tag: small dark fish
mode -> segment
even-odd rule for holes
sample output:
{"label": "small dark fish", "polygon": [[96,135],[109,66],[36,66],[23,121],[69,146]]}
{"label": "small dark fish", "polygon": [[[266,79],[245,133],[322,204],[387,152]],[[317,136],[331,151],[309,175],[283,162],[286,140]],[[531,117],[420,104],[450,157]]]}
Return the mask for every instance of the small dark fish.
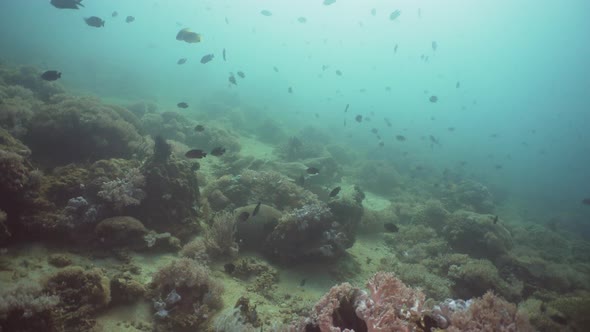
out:
{"label": "small dark fish", "polygon": [[273,66],[273,70],[278,73],[279,71],[279,69],[275,66]]}
{"label": "small dark fish", "polygon": [[319,174],[319,169],[314,167],[309,167],[306,171],[308,174],[315,175]]}
{"label": "small dark fish", "polygon": [[205,64],[209,62],[214,59],[214,54],[208,54],[204,56],[203,56],[200,61],[203,64]]}
{"label": "small dark fish", "polygon": [[455,130],[455,128],[453,127],[448,127],[447,130],[451,132],[454,132]]}
{"label": "small dark fish", "polygon": [[355,118],[356,121],[360,123],[361,121],[362,123],[363,117],[362,115],[361,115],[357,115]]}
{"label": "small dark fish", "polygon": [[388,127],[392,127],[392,124],[388,118],[384,118],[384,120],[386,124]]}
{"label": "small dark fish", "polygon": [[180,108],[185,109],[189,107],[188,103],[184,102],[179,102],[178,104],[177,102],[177,107]]}
{"label": "small dark fish", "polygon": [[305,182],[305,178],[304,175],[301,175],[295,182],[296,184],[300,186],[304,186]]}
{"label": "small dark fish", "polygon": [[201,40],[201,35],[197,33],[190,31],[189,28],[184,28],[179,31],[176,36],[176,40],[183,41],[189,43],[199,43]]}
{"label": "small dark fish", "polygon": [[304,17],[300,17],[296,20],[300,23],[306,23],[307,21],[308,20]]}
{"label": "small dark fish", "polygon": [[321,117],[319,115],[319,113],[315,113],[315,117],[317,118]]}
{"label": "small dark fish", "polygon": [[378,145],[380,146],[378,147],[384,147],[384,142],[382,141],[380,141]]}
{"label": "small dark fish", "polygon": [[113,18],[118,16],[118,12],[117,11],[113,11],[111,16],[113,17]]}
{"label": "small dark fish", "polygon": [[84,20],[86,23],[86,24],[90,26],[99,28],[100,27],[104,27],[105,21],[100,18],[96,16],[90,16],[92,17],[84,18]]}
{"label": "small dark fish", "polygon": [[178,65],[182,65],[186,63],[187,62],[187,58],[180,58],[177,62]]}
{"label": "small dark fish", "polygon": [[245,74],[241,71],[238,71],[237,74],[240,78],[244,79],[245,78]]}
{"label": "small dark fish", "polygon": [[85,7],[81,3],[82,0],[51,0],[50,3],[55,7],[61,9],[79,9],[79,7]]}
{"label": "small dark fish", "polygon": [[324,71],[330,67],[327,65],[322,65],[322,71]]}
{"label": "small dark fish", "polygon": [[301,287],[305,286],[306,282],[306,279],[305,278],[301,280],[300,283],[300,287]]}
{"label": "small dark fish", "polygon": [[243,212],[238,215],[238,221],[243,222],[247,221],[250,216],[250,213],[246,211]]}
{"label": "small dark fish", "polygon": [[432,41],[431,46],[434,52],[435,51],[436,51],[438,47],[438,43],[436,41]]}
{"label": "small dark fish", "polygon": [[288,89],[288,93],[293,93],[293,91],[292,87],[289,87]]}
{"label": "small dark fish", "polygon": [[228,79],[229,82],[234,85],[237,85],[237,82],[235,77],[231,72],[230,75]]}
{"label": "small dark fish", "polygon": [[185,157],[191,159],[200,159],[206,157],[207,153],[200,149],[193,149],[185,153]]}
{"label": "small dark fish", "polygon": [[406,137],[402,135],[396,135],[396,139],[399,141],[406,141]]}
{"label": "small dark fish", "polygon": [[257,215],[260,209],[261,203],[262,202],[258,202],[252,213],[252,217],[253,217]]}
{"label": "small dark fish", "polygon": [[135,17],[131,16],[127,16],[125,20],[126,23],[131,23],[135,21]]}
{"label": "small dark fish", "polygon": [[54,70],[50,70],[45,72],[40,77],[44,80],[50,81],[54,81],[60,78],[61,78],[61,72],[59,72]]}
{"label": "small dark fish", "polygon": [[460,88],[460,83],[458,80],[456,83],[456,88]]}
{"label": "small dark fish", "polygon": [[391,222],[386,222],[388,223],[384,223],[384,227],[386,231],[395,233],[396,232],[400,231],[399,230],[398,226]]}
{"label": "small dark fish", "polygon": [[397,53],[398,48],[398,44],[395,44],[394,49],[394,53]]}
{"label": "small dark fish", "polygon": [[227,49],[223,48],[222,53],[222,57],[225,62],[226,60],[226,50]]}
{"label": "small dark fish", "polygon": [[378,129],[376,128],[372,128],[371,131],[373,134],[378,134]]}
{"label": "small dark fish", "polygon": [[581,201],[582,203],[582,204],[586,205],[590,205],[590,198],[586,198]]}
{"label": "small dark fish", "polygon": [[432,144],[436,144],[440,145],[440,144],[439,140],[432,135],[429,135],[429,138]]}
{"label": "small dark fish", "polygon": [[224,271],[229,274],[231,275],[234,272],[236,268],[235,264],[231,263],[226,263],[224,266]]}
{"label": "small dark fish", "polygon": [[206,128],[202,125],[196,125],[194,129],[195,131],[199,132],[203,132],[205,129]]}
{"label": "small dark fish", "polygon": [[401,11],[399,10],[395,10],[395,11],[391,13],[389,18],[391,18],[389,19],[393,21],[395,20],[401,15]]}
{"label": "small dark fish", "polygon": [[335,188],[329,193],[329,197],[334,197],[338,195],[341,190],[341,187],[339,186]]}
{"label": "small dark fish", "polygon": [[339,70],[337,70],[335,71],[336,75],[341,76],[342,76],[342,72]]}
{"label": "small dark fish", "polygon": [[227,17],[225,17],[225,23],[228,24],[229,24],[229,21]]}
{"label": "small dark fish", "polygon": [[269,17],[270,16],[272,16],[272,12],[271,12],[268,10],[262,10],[260,13],[261,15]]}
{"label": "small dark fish", "polygon": [[502,165],[498,164],[496,165],[495,166],[496,171],[497,170],[500,170],[504,167]]}
{"label": "small dark fish", "polygon": [[222,147],[217,147],[213,149],[210,154],[214,156],[218,156],[218,157],[223,155],[226,151],[226,149]]}
{"label": "small dark fish", "polygon": [[337,1],[335,0],[324,0],[323,3],[323,5],[327,6],[335,3]]}
{"label": "small dark fish", "polygon": [[436,103],[438,101],[438,97],[434,95],[432,95],[429,99],[430,102],[432,103]]}
{"label": "small dark fish", "polygon": [[344,111],[346,113],[347,112],[349,108],[349,104],[347,104]]}

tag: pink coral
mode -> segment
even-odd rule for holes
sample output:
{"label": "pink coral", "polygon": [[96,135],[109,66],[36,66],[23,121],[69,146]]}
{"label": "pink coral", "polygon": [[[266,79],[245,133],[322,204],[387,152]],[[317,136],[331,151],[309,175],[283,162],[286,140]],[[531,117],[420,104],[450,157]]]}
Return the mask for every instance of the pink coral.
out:
{"label": "pink coral", "polygon": [[516,306],[495,295],[491,292],[488,292],[480,298],[474,299],[465,310],[458,310],[453,312],[450,317],[451,325],[447,331],[451,332],[466,331],[471,331],[475,332],[482,331],[515,332],[524,332],[533,331],[528,319],[524,314],[518,311]]}
{"label": "pink coral", "polygon": [[361,331],[376,332],[403,331],[416,331],[422,315],[422,309],[425,298],[423,293],[407,286],[392,274],[384,272],[377,272],[367,283],[369,293],[345,283],[332,287],[330,291],[320,299],[314,308],[314,313],[303,330],[309,329],[310,325],[318,328],[322,332]]}

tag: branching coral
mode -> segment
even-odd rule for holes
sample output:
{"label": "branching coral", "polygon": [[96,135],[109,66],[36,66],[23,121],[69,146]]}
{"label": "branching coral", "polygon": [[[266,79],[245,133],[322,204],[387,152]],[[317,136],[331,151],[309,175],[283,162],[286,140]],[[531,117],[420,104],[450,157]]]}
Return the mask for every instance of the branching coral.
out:
{"label": "branching coral", "polygon": [[145,185],[145,178],[139,169],[135,168],[131,168],[123,178],[118,178],[114,180],[103,182],[101,189],[98,193],[99,197],[109,202],[113,203],[116,210],[119,210],[126,206],[139,205],[144,197],[145,199],[145,191],[142,189]]}

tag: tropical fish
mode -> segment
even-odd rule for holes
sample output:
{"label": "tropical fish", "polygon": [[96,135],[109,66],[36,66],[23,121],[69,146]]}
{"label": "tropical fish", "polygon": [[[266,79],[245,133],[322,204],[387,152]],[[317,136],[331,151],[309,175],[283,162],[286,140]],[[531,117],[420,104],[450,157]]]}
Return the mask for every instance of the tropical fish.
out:
{"label": "tropical fish", "polygon": [[223,48],[222,53],[222,57],[225,62],[226,60],[226,50],[227,49]]}
{"label": "tropical fish", "polygon": [[260,11],[260,14],[264,16],[272,16],[272,12],[271,12],[268,10],[264,10]]}
{"label": "tropical fish", "polygon": [[306,172],[311,175],[315,175],[319,174],[319,169],[315,167],[311,167],[307,168]]}
{"label": "tropical fish", "polygon": [[231,72],[230,75],[228,79],[231,84],[236,85],[237,85],[237,82],[235,77]]}
{"label": "tropical fish", "polygon": [[96,16],[90,16],[92,17],[84,18],[84,20],[86,23],[86,24],[90,26],[99,28],[100,27],[104,27],[105,21],[100,18]]}
{"label": "tropical fish", "polygon": [[372,16],[376,16],[376,9],[374,8],[371,9],[371,14]]}
{"label": "tropical fish", "polygon": [[336,70],[335,73],[336,75],[341,76],[342,76],[342,72],[340,70]]}
{"label": "tropical fish", "polygon": [[214,156],[218,156],[218,157],[223,155],[226,151],[226,149],[222,147],[217,147],[213,149],[210,154]]}
{"label": "tropical fish", "polygon": [[194,159],[200,159],[206,157],[207,153],[200,149],[192,149],[185,153],[185,157],[187,158]]}
{"label": "tropical fish", "polygon": [[292,87],[288,87],[288,93],[293,93],[293,91]]}
{"label": "tropical fish", "polygon": [[341,190],[341,187],[339,186],[335,188],[329,193],[329,197],[334,197],[338,195]]}
{"label": "tropical fish", "polygon": [[179,102],[178,104],[177,102],[177,107],[180,108],[185,109],[189,107],[188,103],[184,102]]}
{"label": "tropical fish", "polygon": [[406,140],[406,137],[402,135],[396,135],[396,139],[399,141],[403,141],[402,142]]}
{"label": "tropical fish", "polygon": [[399,230],[398,226],[391,222],[387,222],[383,224],[386,231],[391,232],[398,232]]}
{"label": "tropical fish", "polygon": [[246,211],[243,212],[238,215],[238,221],[245,222],[250,217],[250,213]]}
{"label": "tropical fish", "polygon": [[200,61],[203,64],[205,64],[209,62],[214,59],[214,54],[208,54],[204,56],[203,56]]}
{"label": "tropical fish", "polygon": [[391,13],[389,18],[391,18],[389,19],[393,21],[395,20],[401,15],[401,11],[400,10],[396,10]]}
{"label": "tropical fish", "polygon": [[176,39],[180,41],[184,41],[188,43],[198,43],[200,42],[202,38],[200,34],[193,32],[190,31],[189,28],[184,28],[179,31],[176,36]]}
{"label": "tropical fish", "polygon": [[586,205],[590,205],[590,198],[586,198],[582,200],[582,204]]}
{"label": "tropical fish", "polygon": [[362,123],[363,117],[362,115],[361,115],[357,115],[355,118],[356,121],[360,123],[361,121]]}
{"label": "tropical fish", "polygon": [[252,213],[252,217],[256,216],[258,213],[260,209],[261,203],[262,202],[258,202],[255,208]]}
{"label": "tropical fish", "polygon": [[432,103],[436,103],[438,101],[438,97],[434,95],[432,95],[429,99],[430,102]]}
{"label": "tropical fish", "polygon": [[180,58],[177,62],[178,65],[182,65],[186,63],[187,62],[187,58]]}
{"label": "tropical fish", "polygon": [[460,83],[458,80],[456,83],[456,88],[460,88]]}
{"label": "tropical fish", "polygon": [[54,81],[60,78],[61,78],[61,72],[55,71],[57,70],[50,70],[45,72],[41,75],[42,80],[43,79],[49,81]]}
{"label": "tropical fish", "polygon": [[308,20],[304,17],[300,17],[296,20],[300,23],[306,23],[307,21]]}
{"label": "tropical fish", "polygon": [[135,21],[135,18],[132,16],[127,16],[125,20],[126,23],[131,23]]}
{"label": "tropical fish", "polygon": [[118,16],[118,12],[117,11],[113,11],[111,16],[113,17],[113,18]]}
{"label": "tropical fish", "polygon": [[245,74],[241,71],[238,71],[237,74],[240,78],[244,79],[245,78]]}
{"label": "tropical fish", "polygon": [[81,4],[82,0],[51,0],[50,3],[51,4],[55,7],[61,9],[79,9],[79,7],[85,7],[83,6],[85,5]]}
{"label": "tropical fish", "polygon": [[431,46],[434,52],[435,51],[436,51],[438,47],[438,43],[436,41],[432,41]]}
{"label": "tropical fish", "polygon": [[335,0],[325,0],[322,2],[324,3],[322,4],[327,6],[335,3],[337,1]]}

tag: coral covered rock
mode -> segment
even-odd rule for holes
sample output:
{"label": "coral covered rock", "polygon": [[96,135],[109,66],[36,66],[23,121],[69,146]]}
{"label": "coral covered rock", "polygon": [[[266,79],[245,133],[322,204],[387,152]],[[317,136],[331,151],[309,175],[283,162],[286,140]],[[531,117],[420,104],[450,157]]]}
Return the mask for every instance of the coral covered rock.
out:
{"label": "coral covered rock", "polygon": [[136,125],[138,121],[133,114],[121,107],[106,105],[95,99],[87,98],[66,98],[55,104],[47,104],[31,118],[30,130],[24,139],[33,152],[33,159],[45,165],[53,166],[76,162],[95,161],[101,159],[130,157],[143,140],[139,134]]}
{"label": "coral covered rock", "polygon": [[97,238],[100,240],[101,244],[109,248],[114,247],[144,247],[145,243],[144,236],[149,232],[140,221],[130,216],[119,216],[105,219],[97,224],[94,231]]}
{"label": "coral covered rock", "polygon": [[252,213],[256,207],[256,203],[236,209],[235,212],[235,216],[244,216],[247,212],[248,218],[244,221],[238,221],[236,225],[236,237],[239,241],[241,248],[260,251],[263,249],[266,239],[278,224],[282,214],[281,212],[274,208],[265,204],[260,204],[258,212],[254,217]]}
{"label": "coral covered rock", "polygon": [[513,244],[511,235],[507,229],[491,215],[484,215],[461,210],[453,213],[447,224],[443,229],[442,234],[455,251],[462,253],[466,253],[477,258],[485,258],[494,259],[506,254],[512,248]]}
{"label": "coral covered rock", "polygon": [[111,295],[110,282],[103,272],[97,268],[88,270],[78,266],[71,266],[60,270],[47,279],[44,289],[48,294],[59,297],[61,301],[58,306],[61,311],[60,320],[65,330],[84,330],[92,328],[96,322],[93,319],[96,313],[105,308],[111,302]]}
{"label": "coral covered rock", "polygon": [[204,327],[214,313],[221,308],[221,294],[223,289],[220,283],[212,279],[207,268],[194,260],[186,258],[182,258],[173,261],[159,269],[153,276],[151,286],[151,291],[156,309],[156,324],[159,330],[188,331],[194,331]]}
{"label": "coral covered rock", "polygon": [[146,292],[145,286],[127,274],[121,274],[113,277],[110,284],[112,296],[112,304],[126,304],[133,303],[143,298]]}

